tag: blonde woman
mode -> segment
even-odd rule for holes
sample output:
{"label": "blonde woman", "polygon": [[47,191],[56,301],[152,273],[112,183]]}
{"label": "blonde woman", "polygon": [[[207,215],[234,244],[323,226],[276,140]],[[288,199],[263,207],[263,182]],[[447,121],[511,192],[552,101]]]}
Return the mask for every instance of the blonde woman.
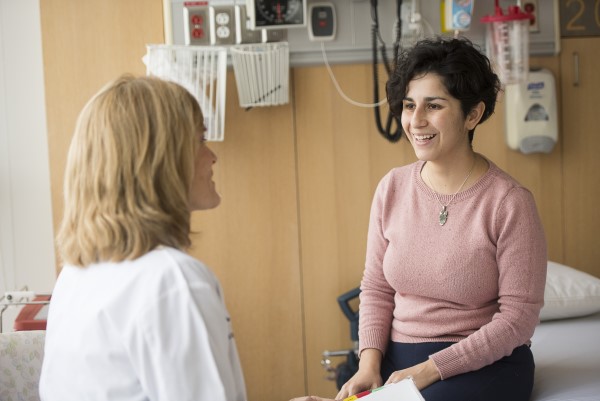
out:
{"label": "blonde woman", "polygon": [[195,99],[181,86],[154,78],[124,76],[104,88],[91,99],[80,114],[69,152],[65,174],[65,212],[58,236],[58,244],[64,264],[53,293],[48,319],[45,355],[40,385],[41,399],[45,401],[94,400],[177,400],[246,401],[245,387],[229,317],[218,281],[208,268],[188,254],[191,211],[215,208],[221,201],[211,177],[216,155],[205,145],[202,113]]}

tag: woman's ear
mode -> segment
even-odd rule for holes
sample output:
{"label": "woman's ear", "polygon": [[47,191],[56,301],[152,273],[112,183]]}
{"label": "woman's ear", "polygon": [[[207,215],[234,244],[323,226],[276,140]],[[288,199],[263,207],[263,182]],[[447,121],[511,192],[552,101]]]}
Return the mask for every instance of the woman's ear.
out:
{"label": "woman's ear", "polygon": [[467,129],[472,131],[477,125],[481,119],[485,110],[485,104],[481,100],[477,105],[473,107],[467,115],[466,121]]}

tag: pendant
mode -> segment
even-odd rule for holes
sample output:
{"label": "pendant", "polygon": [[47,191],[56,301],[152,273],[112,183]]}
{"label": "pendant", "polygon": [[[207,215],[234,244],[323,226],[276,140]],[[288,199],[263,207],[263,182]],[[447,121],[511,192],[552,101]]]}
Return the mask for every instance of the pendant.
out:
{"label": "pendant", "polygon": [[439,214],[439,223],[442,227],[446,222],[448,217],[448,212],[446,208],[446,206],[443,206]]}

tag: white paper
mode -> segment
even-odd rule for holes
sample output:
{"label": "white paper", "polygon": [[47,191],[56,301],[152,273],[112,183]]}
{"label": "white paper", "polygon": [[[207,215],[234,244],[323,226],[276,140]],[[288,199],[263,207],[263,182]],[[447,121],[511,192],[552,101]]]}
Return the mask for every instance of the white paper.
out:
{"label": "white paper", "polygon": [[358,398],[359,401],[426,401],[424,399],[411,378],[408,378],[396,383],[387,385],[375,390],[371,393],[365,396]]}

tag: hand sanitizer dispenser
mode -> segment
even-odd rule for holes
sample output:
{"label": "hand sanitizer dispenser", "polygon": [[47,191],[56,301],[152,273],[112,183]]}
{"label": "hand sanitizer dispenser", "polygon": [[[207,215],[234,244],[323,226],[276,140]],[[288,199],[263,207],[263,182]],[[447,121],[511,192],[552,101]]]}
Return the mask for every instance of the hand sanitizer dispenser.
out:
{"label": "hand sanitizer dispenser", "polygon": [[557,107],[555,81],[551,72],[546,69],[530,70],[526,82],[505,85],[506,133],[506,140],[509,147],[514,150],[518,150],[526,154],[538,152],[545,153],[551,153],[558,139]]}

